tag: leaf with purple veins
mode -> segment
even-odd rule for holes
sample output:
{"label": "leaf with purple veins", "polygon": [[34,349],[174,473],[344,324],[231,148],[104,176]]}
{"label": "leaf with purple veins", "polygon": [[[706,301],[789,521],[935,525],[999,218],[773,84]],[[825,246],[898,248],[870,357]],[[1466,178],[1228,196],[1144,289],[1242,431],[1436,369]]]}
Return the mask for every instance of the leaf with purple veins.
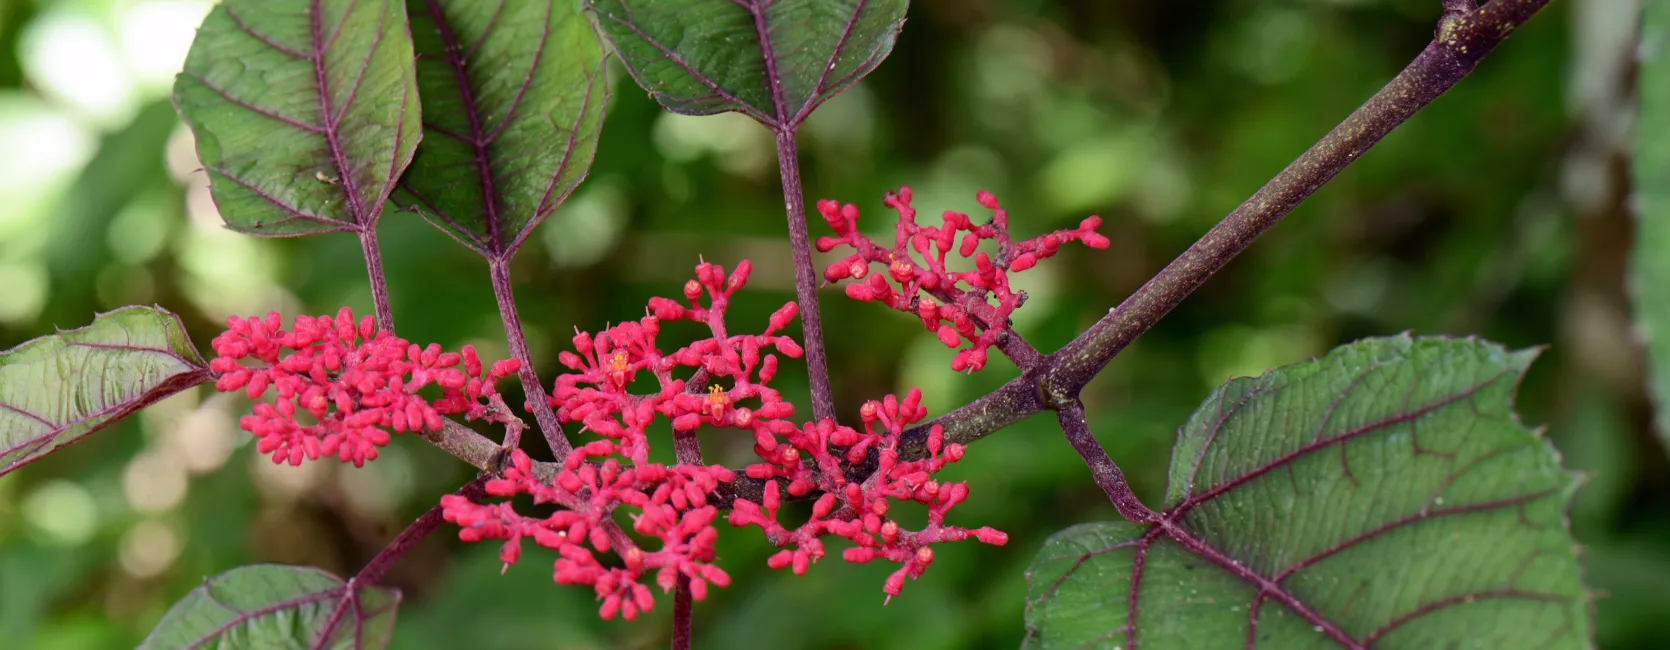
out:
{"label": "leaf with purple veins", "polygon": [[588,0],[599,24],[638,83],[670,111],[697,116],[738,110],[773,128],[794,130],[817,106],[865,76],[889,56],[903,23],[909,0]]}
{"label": "leaf with purple veins", "polygon": [[209,578],[173,606],[141,645],[140,650],[157,650],[187,648],[294,648],[300,650],[362,650],[387,647],[401,596],[397,589],[357,586],[318,569],[277,565],[253,565],[240,567]]}
{"label": "leaf with purple veins", "polygon": [[200,28],[174,87],[174,102],[195,136],[198,155],[211,181],[211,193],[224,221],[234,230],[261,236],[290,236],[337,231],[367,232],[375,227],[383,207],[422,136],[411,41],[403,0],[225,0],[214,8]]}
{"label": "leaf with purple veins", "polygon": [[1097,523],[1068,528],[1049,539],[1028,570],[1027,645],[1034,648],[1336,648],[1421,649],[1451,647],[1563,649],[1591,647],[1591,614],[1565,512],[1578,483],[1544,438],[1520,423],[1511,403],[1514,392],[1535,351],[1512,352],[1486,341],[1400,336],[1348,344],[1319,359],[1273,370],[1260,377],[1231,380],[1212,395],[1183,428],[1174,451],[1165,511],[1157,524]]}
{"label": "leaf with purple veins", "polygon": [[407,0],[418,61],[417,78],[425,110],[425,138],[394,200],[404,208],[415,210],[434,225],[490,260],[508,260],[537,226],[563,202],[586,175],[596,151],[607,102],[603,46],[585,16],[570,0]]}
{"label": "leaf with purple veins", "polygon": [[74,442],[168,396],[208,380],[212,375],[192,344],[177,316],[158,307],[126,307],[96,316],[92,325],[28,341],[0,354],[0,476]]}

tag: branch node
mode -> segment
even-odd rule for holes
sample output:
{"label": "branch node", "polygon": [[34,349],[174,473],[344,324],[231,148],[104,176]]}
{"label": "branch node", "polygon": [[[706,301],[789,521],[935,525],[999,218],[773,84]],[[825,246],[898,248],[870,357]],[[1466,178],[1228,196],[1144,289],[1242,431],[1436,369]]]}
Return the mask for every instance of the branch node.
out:
{"label": "branch node", "polygon": [[[1079,396],[1082,386],[1074,385],[1074,382],[1060,379],[1053,374],[1045,372],[1037,374],[1034,381],[1040,402],[1045,409],[1056,411],[1066,410],[1080,405]],[[1054,357],[1053,354],[1038,366],[1047,368],[1054,367]]]}
{"label": "branch node", "polygon": [[1457,40],[1457,36],[1464,25],[1466,16],[1476,10],[1477,6],[1474,0],[1443,0],[1443,11],[1439,19],[1437,28],[1435,32],[1435,40],[1447,46],[1454,46]]}

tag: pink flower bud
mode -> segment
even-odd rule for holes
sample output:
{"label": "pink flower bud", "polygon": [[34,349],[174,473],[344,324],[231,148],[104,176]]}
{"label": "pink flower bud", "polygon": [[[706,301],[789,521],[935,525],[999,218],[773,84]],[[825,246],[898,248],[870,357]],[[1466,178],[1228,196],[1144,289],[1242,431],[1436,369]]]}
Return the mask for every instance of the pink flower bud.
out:
{"label": "pink flower bud", "polygon": [[974,536],[981,542],[992,545],[1005,545],[1009,539],[1007,534],[988,527],[983,527],[973,531]]}

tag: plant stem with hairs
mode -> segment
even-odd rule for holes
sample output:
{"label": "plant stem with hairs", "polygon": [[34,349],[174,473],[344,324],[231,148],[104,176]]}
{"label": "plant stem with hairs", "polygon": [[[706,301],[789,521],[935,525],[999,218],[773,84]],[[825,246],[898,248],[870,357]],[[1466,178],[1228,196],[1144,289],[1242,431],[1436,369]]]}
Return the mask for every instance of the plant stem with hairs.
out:
{"label": "plant stem with hairs", "polygon": [[362,228],[357,232],[367,267],[369,283],[372,293],[378,328],[384,331],[394,331],[393,313],[377,237],[375,222]]}
{"label": "plant stem with hairs", "polygon": [[795,133],[793,126],[772,126],[775,136],[795,271],[797,300],[803,329],[803,336],[814,420],[834,418],[834,404],[817,296],[819,277],[812,265],[812,252],[798,159]]}
{"label": "plant stem with hairs", "polygon": [[[571,452],[572,448],[546,398],[546,392],[537,376],[516,307],[507,261],[495,260],[490,263],[491,280],[506,335],[507,343],[512,356],[520,362],[518,375],[526,396],[527,406],[533,413],[542,434],[555,459],[560,462]],[[506,449],[516,448],[519,443],[520,432],[516,430],[508,431],[502,447]]]}

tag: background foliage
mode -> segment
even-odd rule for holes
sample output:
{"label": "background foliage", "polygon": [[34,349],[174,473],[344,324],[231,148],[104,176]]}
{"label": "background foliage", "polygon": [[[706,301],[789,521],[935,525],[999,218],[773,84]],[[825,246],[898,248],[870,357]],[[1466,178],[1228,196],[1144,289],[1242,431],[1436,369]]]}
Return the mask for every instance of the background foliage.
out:
{"label": "background foliage", "polygon": [[[1513,348],[1553,344],[1527,378],[1519,404],[1529,423],[1547,425],[1568,466],[1596,472],[1571,514],[1597,600],[1598,641],[1603,648],[1660,648],[1670,635],[1670,466],[1654,437],[1621,277],[1631,235],[1622,133],[1631,97],[1632,0],[1564,0],[1542,13],[1462,83],[1313,198],[1118,359],[1084,393],[1092,427],[1150,505],[1159,503],[1175,431],[1215,385],[1373,334],[1480,334]],[[869,78],[818,111],[801,136],[808,196],[851,201],[878,215],[882,191],[910,183],[922,209],[975,211],[974,190],[994,190],[1025,234],[1071,226],[1089,212],[1105,216],[1111,251],[1067,250],[1059,262],[1024,275],[1031,298],[1017,324],[1041,350],[1057,347],[1122,298],[1392,76],[1432,36],[1435,0],[1200,1],[1184,12],[1163,1],[916,0],[893,56]],[[230,313],[371,311],[357,244],[350,235],[259,241],[223,229],[167,92],[207,0],[0,0],[0,350],[123,304],[157,303],[179,313],[202,346]],[[301,563],[350,574],[401,527],[470,475],[467,467],[417,441],[398,441],[364,470],[327,463],[273,467],[234,426],[241,403],[201,387],[0,481],[0,637],[22,648],[132,647],[173,602],[211,574],[251,562]],[[793,295],[770,133],[739,114],[694,119],[666,114],[614,67],[613,97],[593,175],[535,236],[515,263],[523,321],[547,379],[569,332],[635,315],[649,295],[674,295],[700,253],[725,265],[747,256],[757,267],[739,322],[756,322]],[[941,554],[928,576],[884,608],[878,588],[887,568],[827,561],[800,580],[765,570],[765,544],[732,534],[719,551],[737,584],[696,607],[697,644],[709,647],[1013,647],[1022,633],[1023,570],[1047,535],[1072,523],[1117,518],[1050,421],[1040,417],[976,443],[949,477],[973,479],[962,517],[1012,533],[1008,547],[962,546]],[[588,592],[555,586],[537,561],[499,575],[495,548],[456,549],[448,534],[426,543],[389,576],[407,595],[393,647],[643,647],[664,646],[665,623],[601,623]],[[481,260],[411,214],[387,214],[380,231],[401,336],[453,346],[470,341],[502,359],[502,334]],[[950,353],[910,318],[828,293],[824,304],[837,400],[845,405],[918,384],[935,414],[995,387],[1014,369],[1001,361],[974,378],[949,373]],[[748,457],[747,441],[709,438],[710,454],[732,462]],[[804,396],[803,378],[785,370],[779,384]]]}

